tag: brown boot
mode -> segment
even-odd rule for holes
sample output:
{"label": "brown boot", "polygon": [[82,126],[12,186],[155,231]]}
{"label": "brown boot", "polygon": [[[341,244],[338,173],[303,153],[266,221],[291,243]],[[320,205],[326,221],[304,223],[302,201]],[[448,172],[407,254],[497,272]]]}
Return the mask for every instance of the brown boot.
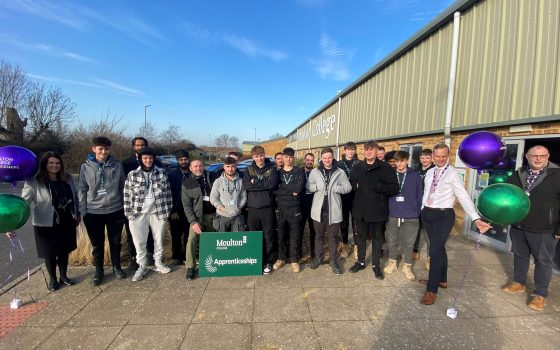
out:
{"label": "brown boot", "polygon": [[520,283],[516,282],[511,282],[502,287],[502,291],[510,294],[514,294],[524,292],[526,288],[525,287],[525,286]]}
{"label": "brown boot", "polygon": [[426,305],[430,305],[434,304],[437,297],[437,294],[432,292],[426,291],[423,296],[421,302],[422,304]]}
{"label": "brown boot", "polygon": [[533,296],[531,300],[528,304],[528,308],[529,307],[534,310],[541,311],[543,311],[545,306],[545,298],[542,296],[537,295],[533,295]]}

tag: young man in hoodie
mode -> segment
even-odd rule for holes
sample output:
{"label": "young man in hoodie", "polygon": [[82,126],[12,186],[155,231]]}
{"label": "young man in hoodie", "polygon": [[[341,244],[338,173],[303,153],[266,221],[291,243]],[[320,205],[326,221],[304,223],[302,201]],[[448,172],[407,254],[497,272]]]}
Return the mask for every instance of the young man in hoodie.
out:
{"label": "young man in hoodie", "polygon": [[193,160],[190,165],[191,176],[183,181],[181,196],[184,211],[190,226],[189,231],[189,236],[186,248],[186,258],[185,265],[187,270],[186,277],[189,280],[194,280],[196,273],[196,262],[195,260],[199,242],[199,235],[203,232],[213,232],[213,221],[215,214],[215,209],[210,202],[210,196],[212,184],[208,173],[204,168],[204,164],[202,160]]}
{"label": "young man in hoodie", "polygon": [[[300,233],[303,242],[304,230],[307,222],[308,230],[308,234],[310,254],[311,259],[315,258],[314,257],[314,251],[315,233],[313,225],[313,221],[310,215],[311,213],[312,203],[314,194],[306,190],[302,195],[301,199],[302,221],[300,227]],[[305,178],[305,184],[308,181],[309,175],[314,168],[315,162],[315,156],[311,153],[307,153],[304,157],[304,167],[303,167]]]}
{"label": "young man in hoodie", "polygon": [[139,151],[140,166],[128,174],[125,184],[124,193],[124,209],[130,228],[137,254],[136,261],[139,266],[132,280],[136,282],[142,280],[148,271],[147,266],[146,247],[150,228],[152,233],[154,242],[154,249],[155,271],[162,273],[168,273],[172,270],[163,263],[163,238],[173,203],[167,175],[163,169],[154,165],[155,153],[153,149],[146,147]]}
{"label": "young man in hoodie", "polygon": [[305,177],[304,170],[298,167],[293,167],[295,153],[294,149],[288,147],[283,150],[283,167],[279,172],[279,183],[278,188],[275,192],[278,207],[279,227],[279,237],[278,235],[279,246],[278,259],[273,266],[273,270],[278,270],[288,262],[291,262],[292,271],[296,273],[300,271],[299,261],[301,257],[302,238],[301,233],[302,218],[301,205],[301,195],[305,185]]}
{"label": "young man in hoodie", "polygon": [[321,161],[319,167],[311,171],[306,187],[308,191],[314,193],[311,216],[314,221],[315,233],[315,258],[306,266],[310,269],[316,269],[321,265],[323,258],[323,250],[324,246],[323,241],[325,233],[328,240],[330,265],[333,273],[339,275],[343,272],[337,260],[337,237],[342,219],[342,206],[341,195],[348,193],[353,189],[345,173],[337,166],[333,156],[333,150],[330,148],[325,148],[321,150]]}
{"label": "young man in hoodie", "polygon": [[539,311],[544,310],[545,304],[552,273],[552,265],[557,243],[560,238],[560,168],[555,164],[549,161],[549,151],[545,146],[538,145],[530,148],[525,155],[528,165],[520,168],[511,176],[508,182],[523,189],[528,194],[531,204],[529,214],[520,222],[510,226],[510,235],[514,257],[514,266],[513,281],[505,285],[501,290],[507,293],[525,293],[528,269],[531,255],[535,263],[534,276],[534,292],[528,306],[533,309]]}
{"label": "young man in hoodie", "polygon": [[[342,247],[340,255],[343,258],[347,258],[354,249],[353,247],[356,241],[356,227],[355,222],[352,217],[352,223],[350,224],[350,218],[352,209],[352,205],[354,197],[354,192],[349,192],[349,193],[342,195],[342,203],[343,221],[341,222],[340,231]],[[356,151],[356,144],[353,142],[347,142],[344,146],[344,151],[342,159],[338,161],[337,166],[343,170],[349,179],[350,179],[352,168],[360,161],[357,156]],[[352,226],[353,240],[354,244],[350,245],[348,240],[349,236],[349,227]]]}
{"label": "young man in hoodie", "polygon": [[248,227],[249,231],[263,231],[263,274],[268,275],[272,272],[272,265],[277,260],[276,241],[276,218],[274,206],[274,196],[273,191],[276,190],[278,182],[278,175],[274,164],[269,159],[265,157],[265,149],[261,146],[254,146],[251,151],[253,163],[247,167],[243,175],[243,188],[247,191]]}
{"label": "young man in hoodie", "polygon": [[365,268],[366,246],[366,240],[368,233],[372,233],[372,268],[376,279],[384,279],[380,264],[385,223],[388,216],[388,206],[387,197],[393,195],[398,192],[398,184],[394,169],[385,162],[378,159],[377,154],[378,144],[373,141],[367,141],[364,147],[365,159],[353,168],[350,180],[355,194],[352,215],[356,220],[358,228],[357,242],[358,250],[358,258],[355,264],[350,268],[350,272],[355,273]]}
{"label": "young man in hoodie", "polygon": [[113,272],[119,280],[126,278],[126,274],[122,271],[120,264],[121,244],[121,237],[123,226],[126,221],[123,210],[123,193],[125,177],[122,165],[110,155],[112,141],[106,137],[100,136],[93,138],[92,152],[95,157],[86,161],[81,167],[78,188],[78,196],[80,208],[90,241],[93,248],[92,252],[95,268],[95,273],[91,283],[96,286],[101,284],[104,278],[104,272],[103,268],[104,258],[105,228],[107,231]]}
{"label": "young man in hoodie", "polygon": [[178,165],[177,169],[169,172],[168,175],[172,195],[173,203],[169,220],[172,243],[172,257],[174,265],[180,265],[185,259],[185,249],[188,238],[189,228],[188,221],[185,215],[181,199],[182,182],[191,175],[189,170],[190,162],[189,151],[182,149],[177,152],[176,155]]}
{"label": "young man in hoodie", "polygon": [[223,172],[219,178],[214,181],[210,195],[210,202],[216,209],[216,216],[214,220],[214,229],[218,232],[236,232],[245,231],[245,224],[242,209],[245,205],[247,200],[247,196],[246,192],[243,188],[242,181],[237,172],[237,159],[228,156],[224,160]]}
{"label": "young man in hoodie", "polygon": [[388,198],[388,219],[385,234],[388,250],[389,261],[383,271],[387,274],[394,272],[398,266],[397,260],[399,255],[399,251],[402,251],[404,264],[403,265],[402,271],[408,280],[415,280],[415,276],[412,270],[412,253],[419,226],[419,219],[422,201],[423,189],[419,173],[408,166],[409,158],[409,153],[405,151],[397,151],[394,156],[396,167],[396,174],[399,186],[399,192]]}

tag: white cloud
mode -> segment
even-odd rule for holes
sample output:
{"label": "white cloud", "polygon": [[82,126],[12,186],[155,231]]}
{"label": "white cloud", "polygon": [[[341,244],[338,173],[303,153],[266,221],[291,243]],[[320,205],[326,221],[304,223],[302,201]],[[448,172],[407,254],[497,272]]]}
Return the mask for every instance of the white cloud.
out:
{"label": "white cloud", "polygon": [[230,34],[226,34],[221,37],[225,43],[235,49],[250,57],[263,56],[271,59],[277,61],[285,60],[288,56],[285,52],[278,50],[273,49],[269,49],[256,42],[244,37],[242,37]]}
{"label": "white cloud", "polygon": [[63,83],[91,87],[105,89],[109,89],[115,92],[127,95],[144,95],[144,93],[136,89],[131,88],[115,82],[103,79],[91,77],[89,81],[75,80],[56,77],[46,76],[35,74],[28,73],[27,76],[34,79],[46,81],[54,83]]}
{"label": "white cloud", "polygon": [[319,40],[319,45],[321,49],[322,57],[319,59],[314,59],[310,61],[314,69],[319,75],[323,79],[342,81],[350,79],[351,74],[347,66],[349,61],[352,59],[354,52],[353,50],[344,49],[338,46],[337,42],[324,33]]}
{"label": "white cloud", "polygon": [[86,24],[84,20],[78,17],[73,13],[67,7],[58,5],[51,2],[45,1],[19,0],[4,0],[0,2],[0,6],[13,11],[38,17],[47,20],[52,21],[77,29],[83,29]]}
{"label": "white cloud", "polygon": [[3,33],[5,34],[0,34],[0,43],[1,43],[24,50],[29,51],[41,52],[49,55],[66,58],[82,62],[91,63],[96,63],[95,60],[77,53],[68,51],[43,43],[28,43],[23,41],[18,37],[14,35]]}
{"label": "white cloud", "polygon": [[179,27],[187,36],[203,44],[211,44],[216,45],[221,44],[225,44],[249,57],[255,57],[262,56],[276,61],[280,61],[288,58],[288,54],[286,52],[279,50],[270,48],[261,43],[249,38],[229,33],[223,33],[207,29],[191,22],[183,22]]}

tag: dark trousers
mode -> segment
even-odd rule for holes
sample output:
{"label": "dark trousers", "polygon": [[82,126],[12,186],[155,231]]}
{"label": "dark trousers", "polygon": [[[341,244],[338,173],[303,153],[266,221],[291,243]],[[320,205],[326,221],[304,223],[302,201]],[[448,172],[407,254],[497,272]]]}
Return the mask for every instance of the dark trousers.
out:
{"label": "dark trousers", "polygon": [[[172,259],[183,261],[185,260],[185,250],[186,244],[188,240],[189,230],[189,224],[187,219],[185,215],[179,213],[179,219],[173,219],[169,218],[170,229],[172,244]],[[153,239],[151,234],[149,234],[148,242],[151,238],[152,244],[152,248],[151,252],[153,252]]]}
{"label": "dark trousers", "polygon": [[512,250],[514,254],[514,280],[519,283],[525,286],[530,263],[530,256],[533,256],[535,264],[534,276],[535,294],[540,296],[547,297],[548,293],[548,288],[552,274],[552,262],[554,255],[557,241],[552,233],[535,233],[516,228],[512,226],[510,229],[510,235],[512,242]]}
{"label": "dark trousers", "polygon": [[45,265],[51,281],[57,281],[56,271],[56,267],[58,263],[60,277],[67,277],[67,271],[69,256],[67,253],[63,253],[53,257],[45,258]]}
{"label": "dark trousers", "polygon": [[365,263],[367,239],[369,233],[371,234],[372,240],[372,266],[380,266],[380,259],[382,255],[382,246],[384,237],[385,225],[385,221],[375,222],[370,222],[356,221],[358,230],[357,238],[358,254],[358,262]]}
{"label": "dark trousers", "polygon": [[448,263],[445,245],[455,221],[455,213],[453,209],[449,208],[441,210],[424,208],[421,213],[421,219],[430,241],[429,254],[431,258],[427,291],[437,293],[439,282],[447,282],[447,275]]}
{"label": "dark trousers", "polygon": [[[125,224],[124,224],[127,236],[127,243],[129,252],[131,259],[136,259],[136,250],[133,241],[132,235],[129,226],[128,219],[127,221],[125,217]],[[147,242],[146,246],[147,252],[148,254],[153,255],[154,249],[154,243],[151,228],[149,230]]]}
{"label": "dark trousers", "polygon": [[94,265],[98,268],[102,267],[104,262],[105,236],[105,228],[107,231],[107,236],[109,244],[111,260],[113,267],[120,267],[121,237],[123,226],[127,220],[126,219],[123,210],[121,210],[107,214],[93,214],[89,213],[84,216],[83,219],[89,238],[93,248],[92,251]]}
{"label": "dark trousers", "polygon": [[275,262],[277,258],[276,245],[276,215],[274,207],[269,207],[265,208],[248,208],[248,231],[263,231],[263,264],[271,264]]}
{"label": "dark trousers", "polygon": [[329,261],[333,261],[336,260],[337,248],[337,237],[340,227],[340,223],[333,224],[329,225],[328,222],[318,222],[313,219],[313,223],[315,230],[315,258],[323,259],[324,236],[326,235],[328,240],[329,254]]}
{"label": "dark trousers", "polygon": [[351,223],[353,236],[356,231],[356,224],[354,220],[350,223],[350,218],[351,214],[354,197],[354,192],[350,192],[341,196],[342,208],[343,219],[340,225],[340,231],[341,239],[344,244],[348,244],[349,232],[350,225]]}
{"label": "dark trousers", "polygon": [[278,256],[280,260],[288,261],[292,263],[297,263],[301,258],[301,244],[302,240],[301,231],[302,218],[300,206],[290,207],[286,207],[278,206],[279,228],[279,233],[278,237],[279,247]]}
{"label": "dark trousers", "polygon": [[301,209],[302,215],[301,226],[300,226],[302,241],[304,236],[304,229],[307,222],[309,234],[309,240],[310,254],[313,259],[315,252],[315,231],[313,222],[314,222],[310,215],[311,213],[313,194],[305,194],[302,199],[302,204]]}

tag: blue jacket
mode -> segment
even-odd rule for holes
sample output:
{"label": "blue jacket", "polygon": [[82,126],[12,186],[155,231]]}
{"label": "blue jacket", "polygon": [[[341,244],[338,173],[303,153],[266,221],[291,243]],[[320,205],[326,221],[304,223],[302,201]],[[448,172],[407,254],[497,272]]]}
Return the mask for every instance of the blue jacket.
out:
{"label": "blue jacket", "polygon": [[[423,188],[422,181],[418,172],[413,170],[412,168],[407,168],[406,175],[402,190],[388,199],[389,215],[391,217],[409,219],[417,218],[420,216],[423,192]],[[404,201],[397,202],[397,197],[404,197]]]}

